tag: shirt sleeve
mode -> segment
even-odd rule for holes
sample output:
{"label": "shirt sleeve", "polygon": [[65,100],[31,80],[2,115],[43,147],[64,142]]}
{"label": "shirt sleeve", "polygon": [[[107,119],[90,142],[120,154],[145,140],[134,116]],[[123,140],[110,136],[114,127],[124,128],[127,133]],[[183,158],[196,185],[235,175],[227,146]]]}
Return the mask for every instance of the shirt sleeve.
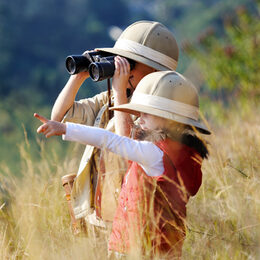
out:
{"label": "shirt sleeve", "polygon": [[104,149],[104,148],[129,160],[137,162],[143,168],[147,175],[152,176],[159,176],[163,173],[164,169],[163,164],[163,153],[161,149],[151,142],[145,141],[140,141],[134,140],[124,136],[120,136],[113,133],[107,130],[99,128],[66,122],[66,134],[62,138],[67,141],[73,141],[94,146],[100,148]]}

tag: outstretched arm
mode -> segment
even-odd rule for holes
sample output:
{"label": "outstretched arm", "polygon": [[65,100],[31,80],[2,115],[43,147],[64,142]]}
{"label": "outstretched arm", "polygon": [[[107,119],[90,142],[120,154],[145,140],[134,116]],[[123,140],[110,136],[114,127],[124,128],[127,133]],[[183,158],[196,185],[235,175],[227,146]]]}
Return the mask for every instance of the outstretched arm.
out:
{"label": "outstretched arm", "polygon": [[68,123],[62,123],[48,119],[36,113],[35,112],[34,117],[38,119],[43,123],[37,130],[38,133],[43,133],[47,138],[56,135],[63,135],[64,140],[77,142],[94,146],[107,149],[114,153],[120,155],[128,160],[135,161],[141,165],[145,171],[149,176],[158,176],[162,174],[164,169],[162,160],[163,156],[163,152],[154,144],[150,142],[144,141],[140,141],[134,140],[124,136],[120,136],[113,133],[107,130],[99,128],[89,126],[85,126],[80,124]]}
{"label": "outstretched arm", "polygon": [[164,169],[163,162],[163,153],[161,149],[151,142],[145,141],[140,141],[134,140],[124,136],[120,136],[109,131],[104,129],[78,124],[70,123],[66,123],[66,133],[63,137],[63,140],[72,141],[90,145],[103,149],[106,149],[127,159],[139,163],[146,173],[150,176],[158,176],[162,174]]}

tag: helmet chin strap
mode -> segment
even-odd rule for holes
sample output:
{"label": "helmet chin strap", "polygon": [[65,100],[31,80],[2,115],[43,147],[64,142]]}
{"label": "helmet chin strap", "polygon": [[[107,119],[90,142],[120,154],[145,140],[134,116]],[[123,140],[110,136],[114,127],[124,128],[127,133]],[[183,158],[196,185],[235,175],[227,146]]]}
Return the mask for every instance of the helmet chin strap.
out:
{"label": "helmet chin strap", "polygon": [[129,86],[130,84],[131,89],[129,88],[127,88],[127,97],[130,97],[133,93],[135,89],[132,84],[130,80],[130,77],[128,80]]}
{"label": "helmet chin strap", "polygon": [[[111,85],[110,78],[108,78],[107,81],[107,86],[108,100],[108,109],[111,107]],[[111,119],[113,115],[113,111],[112,110],[108,110],[109,115],[109,120]]]}

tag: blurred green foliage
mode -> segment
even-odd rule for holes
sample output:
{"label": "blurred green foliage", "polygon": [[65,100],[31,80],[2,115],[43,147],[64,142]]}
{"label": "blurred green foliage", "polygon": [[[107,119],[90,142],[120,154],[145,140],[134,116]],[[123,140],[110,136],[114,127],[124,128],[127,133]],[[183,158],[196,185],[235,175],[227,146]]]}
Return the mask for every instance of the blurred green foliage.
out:
{"label": "blurred green foliage", "polygon": [[[0,51],[1,55],[0,64],[0,75],[1,79],[0,94],[5,96],[9,94],[14,90],[28,88],[36,90],[44,97],[46,102],[54,101],[59,92],[66,80],[67,73],[64,68],[65,56],[72,54],[79,54],[87,49],[91,49],[106,44],[111,46],[112,42],[107,33],[107,28],[113,25],[124,26],[127,22],[129,18],[128,10],[125,4],[120,0],[113,0],[107,1],[97,0],[94,5],[91,0],[77,0],[73,1],[65,0],[47,0],[43,1],[39,0],[28,0],[24,1],[17,0],[13,1],[0,1]],[[125,15],[118,15],[115,6]]]}
{"label": "blurred green foliage", "polygon": [[244,102],[250,99],[250,102],[259,100],[260,94],[260,76],[259,72],[260,56],[260,3],[256,4],[257,8],[253,14],[242,6],[238,7],[233,14],[223,18],[224,30],[224,34],[218,34],[214,27],[209,28],[199,36],[197,42],[187,42],[183,44],[183,48],[186,54],[196,61],[199,65],[204,82],[204,86],[211,99],[217,99],[223,103],[234,103],[235,101]]}

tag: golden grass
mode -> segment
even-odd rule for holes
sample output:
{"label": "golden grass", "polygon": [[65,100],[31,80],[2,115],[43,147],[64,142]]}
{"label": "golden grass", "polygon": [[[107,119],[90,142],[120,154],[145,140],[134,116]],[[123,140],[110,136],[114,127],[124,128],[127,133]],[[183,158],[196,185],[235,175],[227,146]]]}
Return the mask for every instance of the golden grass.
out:
{"label": "golden grass", "polygon": [[[260,154],[260,125],[259,108],[249,108],[244,115],[234,112],[230,112],[224,124],[214,127],[214,134],[209,140],[211,144],[210,149],[211,154],[208,160],[203,163],[203,182],[199,192],[188,204],[187,235],[183,249],[183,259],[260,259],[259,243],[260,233],[260,180],[259,176],[260,166],[259,160]],[[56,157],[46,160],[42,143],[38,162],[32,162],[30,155],[30,145],[26,142],[20,148],[23,161],[21,168],[22,178],[14,177],[7,167],[1,166],[0,171],[0,259],[106,259],[106,249],[107,237],[77,236],[72,235],[70,228],[70,219],[60,177],[77,168],[78,160],[69,160],[69,157],[58,163]]]}
{"label": "golden grass", "polygon": [[260,178],[259,174],[260,168],[260,121],[259,110],[250,110],[244,115],[239,115],[235,113],[230,114],[226,124],[221,125],[220,129],[216,131],[210,140],[211,144],[210,149],[211,154],[209,160],[205,161],[203,165],[203,182],[199,192],[194,198],[190,200],[188,207],[188,233],[183,251],[184,259],[196,259],[196,256],[203,259],[257,259],[260,255],[260,188]]}

